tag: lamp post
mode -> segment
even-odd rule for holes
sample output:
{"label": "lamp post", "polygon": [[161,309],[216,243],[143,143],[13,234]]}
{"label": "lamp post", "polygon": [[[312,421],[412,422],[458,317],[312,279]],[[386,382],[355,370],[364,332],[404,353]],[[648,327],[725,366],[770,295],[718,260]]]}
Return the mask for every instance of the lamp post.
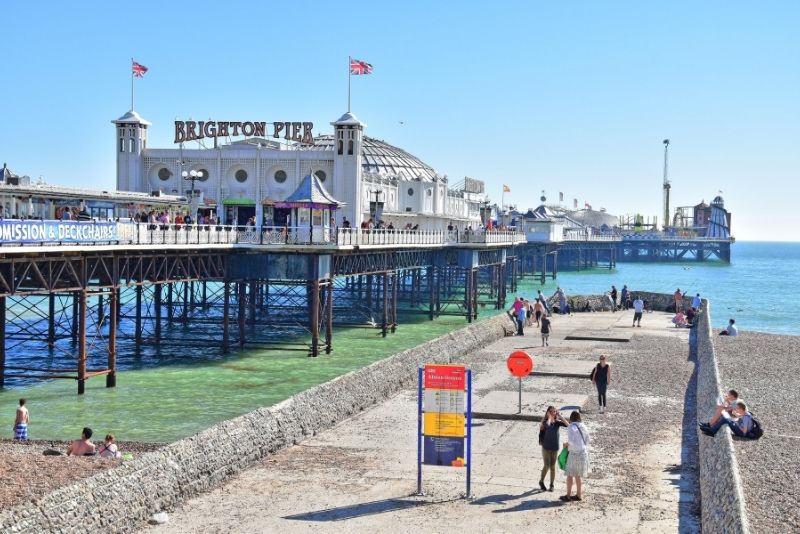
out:
{"label": "lamp post", "polygon": [[378,207],[379,197],[382,193],[383,191],[379,189],[375,189],[377,190],[372,190],[369,192],[375,195],[375,207],[374,211],[372,215],[374,219],[374,223],[377,227],[378,219],[377,221],[378,215]]}
{"label": "lamp post", "polygon": [[194,170],[188,171],[184,170],[181,174],[183,179],[191,183],[190,200],[190,207],[192,219],[194,220],[196,213],[197,209],[195,203],[195,182],[203,178],[203,172],[200,170]]}

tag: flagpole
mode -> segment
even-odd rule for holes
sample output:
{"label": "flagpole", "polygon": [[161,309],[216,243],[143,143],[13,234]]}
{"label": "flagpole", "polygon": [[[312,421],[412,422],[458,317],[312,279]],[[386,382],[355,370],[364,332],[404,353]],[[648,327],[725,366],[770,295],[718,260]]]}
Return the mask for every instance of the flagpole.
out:
{"label": "flagpole", "polygon": [[131,58],[131,111],[135,110],[134,109],[134,79],[133,66],[134,60],[135,59]]}
{"label": "flagpole", "polygon": [[352,57],[348,55],[348,68],[347,66],[348,74],[348,101],[347,108],[348,114],[351,110],[351,69]]}

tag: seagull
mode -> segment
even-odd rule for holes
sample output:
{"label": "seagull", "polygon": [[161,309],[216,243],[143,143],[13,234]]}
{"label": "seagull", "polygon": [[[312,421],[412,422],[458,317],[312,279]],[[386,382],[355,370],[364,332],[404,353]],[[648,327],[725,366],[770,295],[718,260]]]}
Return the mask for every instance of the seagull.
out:
{"label": "seagull", "polygon": [[399,124],[404,125],[404,121],[399,121]]}
{"label": "seagull", "polygon": [[378,326],[373,317],[371,315],[370,318],[367,322],[367,324],[373,327],[377,327]]}

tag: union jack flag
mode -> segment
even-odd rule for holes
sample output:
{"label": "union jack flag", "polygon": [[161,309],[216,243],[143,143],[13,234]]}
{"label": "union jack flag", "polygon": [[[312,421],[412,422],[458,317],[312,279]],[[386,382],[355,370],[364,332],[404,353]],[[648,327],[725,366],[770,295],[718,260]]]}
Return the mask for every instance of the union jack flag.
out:
{"label": "union jack flag", "polygon": [[146,72],[149,71],[147,67],[132,60],[132,70],[133,76],[138,77],[143,77]]}
{"label": "union jack flag", "polygon": [[350,75],[362,75],[371,74],[373,70],[373,66],[367,62],[356,59],[350,58]]}

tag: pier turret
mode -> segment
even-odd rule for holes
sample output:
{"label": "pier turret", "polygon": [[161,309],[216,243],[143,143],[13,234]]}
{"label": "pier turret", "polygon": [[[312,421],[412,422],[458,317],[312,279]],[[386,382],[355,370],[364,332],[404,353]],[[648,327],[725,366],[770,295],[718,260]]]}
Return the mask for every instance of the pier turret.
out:
{"label": "pier turret", "polygon": [[146,149],[147,137],[147,128],[152,124],[145,120],[134,110],[130,110],[121,117],[111,122],[116,125],[117,151],[117,176],[116,189],[126,191],[142,191],[146,189],[146,184],[141,183],[142,177],[142,153]]}
{"label": "pier turret", "polygon": [[352,223],[358,225],[361,221],[363,212],[361,183],[363,130],[365,126],[352,112],[348,111],[336,121],[331,123],[334,127],[334,153],[332,194],[336,198],[349,200],[348,205],[340,209],[341,215],[347,216]]}

